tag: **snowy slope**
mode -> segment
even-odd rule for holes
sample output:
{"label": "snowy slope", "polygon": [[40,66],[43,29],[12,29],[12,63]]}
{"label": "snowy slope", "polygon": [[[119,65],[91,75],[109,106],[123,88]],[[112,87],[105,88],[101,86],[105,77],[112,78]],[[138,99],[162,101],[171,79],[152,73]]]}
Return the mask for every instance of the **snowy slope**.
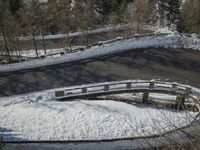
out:
{"label": "snowy slope", "polygon": [[7,105],[0,104],[0,135],[7,141],[30,140],[95,140],[119,138],[150,135],[153,134],[160,133],[174,129],[174,125],[178,127],[184,126],[190,123],[195,115],[195,113],[190,113],[165,109],[159,109],[155,107],[141,104],[130,105],[125,103],[110,101],[95,101],[79,100],[68,102],[62,102],[51,101],[47,102],[42,100],[36,101],[27,100],[25,101],[17,102],[13,101]]}
{"label": "snowy slope", "polygon": [[150,48],[148,47],[155,48],[190,48],[199,50],[200,48],[200,40],[196,37],[194,36],[190,37],[182,36],[178,34],[171,34],[167,36],[159,36],[161,35],[139,38],[133,38],[131,39],[118,41],[110,44],[104,44],[100,46],[93,47],[87,50],[69,54],[56,58],[49,58],[40,60],[36,60],[20,63],[13,64],[3,65],[0,66],[0,72],[7,72],[16,71],[35,68],[64,63],[75,61],[80,61],[93,58],[116,53],[123,52],[128,50],[132,50],[140,48]]}
{"label": "snowy slope", "polygon": [[[114,101],[107,100],[103,101],[97,100],[92,101],[86,100],[78,100],[63,102],[56,101],[55,96],[55,91],[66,89],[76,88],[77,86],[71,87],[50,90],[9,97],[4,97],[0,98],[0,136],[2,136],[4,140],[8,141],[25,140],[96,140],[142,136],[157,134],[172,130],[176,127],[182,127],[190,124],[193,120],[197,113],[183,111],[179,111],[172,109],[163,109],[148,105],[142,104],[130,104]],[[164,99],[174,99],[174,97],[166,95],[159,95],[151,94],[149,98]],[[122,94],[118,97],[126,97],[127,99],[140,97],[140,95],[136,97],[129,94]],[[79,87],[85,86],[83,85]]]}

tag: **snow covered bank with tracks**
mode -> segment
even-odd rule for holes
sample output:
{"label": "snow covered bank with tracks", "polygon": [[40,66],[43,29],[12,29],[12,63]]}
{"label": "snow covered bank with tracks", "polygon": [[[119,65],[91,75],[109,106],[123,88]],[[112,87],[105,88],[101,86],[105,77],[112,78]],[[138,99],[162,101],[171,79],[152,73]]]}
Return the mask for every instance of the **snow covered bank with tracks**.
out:
{"label": "snow covered bank with tracks", "polygon": [[[55,94],[56,89],[38,92],[15,96],[9,97],[4,97],[0,98],[0,136],[7,141],[39,141],[44,140],[57,141],[62,140],[66,141],[71,140],[94,140],[113,139],[134,137],[151,135],[156,134],[160,134],[181,127],[189,125],[194,119],[197,113],[172,109],[159,108],[151,105],[134,103],[130,104],[123,102],[107,100],[85,100],[79,99],[71,101],[62,102],[56,101]],[[149,96],[158,99],[171,99],[174,97],[153,94]],[[134,99],[131,95],[123,94],[119,96]]]}
{"label": "snow covered bank with tracks", "polygon": [[158,134],[175,129],[175,127],[182,127],[187,125],[192,121],[196,114],[197,113],[190,113],[182,111],[178,111],[167,109],[159,109],[155,107],[143,104],[136,104],[132,105],[120,102],[110,101],[95,101],[79,100],[68,102],[61,102],[52,101],[47,103],[46,101],[34,101],[28,100],[17,103],[13,101],[7,105],[0,104],[0,135],[7,141],[19,141],[21,140],[26,141],[33,140],[31,141],[50,140],[54,141],[57,140],[97,140],[108,139],[125,138],[137,136],[143,136],[155,134]]}
{"label": "snow covered bank with tracks", "polygon": [[121,39],[120,37],[120,40],[112,43],[107,42],[109,43],[103,42],[104,43],[100,46],[95,46],[91,48],[84,51],[80,51],[75,53],[67,54],[59,57],[55,57],[43,59],[29,61],[21,63],[2,65],[0,67],[0,73],[16,71],[31,69],[53,65],[64,63],[73,62],[78,62],[105,56],[106,55],[110,55],[112,54],[124,52],[130,50],[146,48],[180,48],[193,49],[200,50],[200,39],[195,35],[187,36],[176,33],[171,33],[173,34],[163,35],[158,35],[144,36],[140,37],[140,36],[134,38],[128,39]]}

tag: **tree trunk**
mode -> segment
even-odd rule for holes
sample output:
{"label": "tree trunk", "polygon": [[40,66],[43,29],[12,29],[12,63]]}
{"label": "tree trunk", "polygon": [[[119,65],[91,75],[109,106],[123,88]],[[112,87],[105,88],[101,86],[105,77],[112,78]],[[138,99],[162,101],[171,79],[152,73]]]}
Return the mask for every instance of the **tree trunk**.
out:
{"label": "tree trunk", "polygon": [[46,49],[46,44],[44,36],[44,30],[42,26],[42,36],[43,46],[45,54],[46,55],[47,54]]}
{"label": "tree trunk", "polygon": [[18,59],[22,58],[21,57],[20,48],[21,50],[20,46],[20,42],[18,38],[16,39],[17,41],[17,51]]}
{"label": "tree trunk", "polygon": [[140,25],[140,21],[138,21],[137,24],[137,31],[135,32],[139,33]]}
{"label": "tree trunk", "polygon": [[8,46],[7,40],[6,39],[4,30],[2,31],[3,35],[4,43],[5,47],[8,57],[9,62],[13,61],[11,59],[11,57],[10,52]]}
{"label": "tree trunk", "polygon": [[89,44],[89,32],[87,28],[86,39],[86,45],[88,48]]}
{"label": "tree trunk", "polygon": [[85,33],[83,27],[82,29],[82,41],[83,47],[85,44]]}
{"label": "tree trunk", "polygon": [[197,28],[197,32],[200,33],[200,21],[198,21]]}
{"label": "tree trunk", "polygon": [[69,33],[69,30],[67,30],[67,36],[70,49],[71,53],[72,52],[72,48],[71,41]]}
{"label": "tree trunk", "polygon": [[33,41],[36,53],[36,56],[39,57],[37,46],[37,43],[36,43],[34,31],[32,33]]}

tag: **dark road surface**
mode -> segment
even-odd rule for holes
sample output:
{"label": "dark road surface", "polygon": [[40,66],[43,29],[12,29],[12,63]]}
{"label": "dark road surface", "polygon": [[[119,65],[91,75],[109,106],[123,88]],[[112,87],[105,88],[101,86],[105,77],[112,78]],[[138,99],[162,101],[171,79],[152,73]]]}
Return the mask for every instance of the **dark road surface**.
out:
{"label": "dark road surface", "polygon": [[124,53],[117,56],[112,56],[89,62],[72,64],[65,64],[23,72],[17,72],[10,74],[0,74],[0,96],[6,96],[25,93],[30,92],[67,86],[84,84],[88,83],[131,79],[157,79],[173,81],[180,82],[185,84],[189,84],[200,88],[200,52],[192,50],[168,49],[144,49],[142,50],[136,50]]}

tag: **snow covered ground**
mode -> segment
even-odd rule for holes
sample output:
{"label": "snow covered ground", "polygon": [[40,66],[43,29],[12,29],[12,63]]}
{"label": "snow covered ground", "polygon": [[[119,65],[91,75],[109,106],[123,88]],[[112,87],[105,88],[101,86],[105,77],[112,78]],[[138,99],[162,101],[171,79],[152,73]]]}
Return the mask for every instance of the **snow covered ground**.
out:
{"label": "snow covered ground", "polygon": [[[58,49],[46,49],[46,58],[50,57],[50,58],[54,57],[58,57],[61,56],[61,52],[65,53],[68,52],[69,54],[70,50],[67,50],[66,52],[65,48],[60,48]],[[20,55],[25,58],[36,58],[36,54],[35,50],[22,50],[21,52],[20,50]],[[45,51],[43,49],[39,49],[41,50],[38,50],[38,56],[45,56]],[[73,46],[72,48],[73,52],[77,52],[75,51],[81,48],[84,48],[84,46]]]}
{"label": "snow covered ground", "polygon": [[40,67],[44,67],[49,65],[53,65],[57,64],[70,62],[75,61],[80,61],[89,59],[106,55],[118,53],[123,52],[128,50],[132,50],[142,48],[189,48],[193,49],[200,50],[200,39],[195,35],[194,35],[190,37],[178,34],[179,33],[175,33],[165,36],[161,35],[149,36],[151,37],[134,38],[126,40],[122,40],[114,42],[115,43],[104,44],[100,46],[95,46],[91,48],[84,51],[81,51],[54,58],[49,58],[38,60],[34,60],[21,63],[2,65],[0,67],[0,72],[7,72],[23,70],[27,69],[31,69]]}
{"label": "snow covered ground", "polygon": [[182,127],[188,125],[196,115],[196,113],[183,111],[179,111],[171,109],[161,109],[156,107],[143,104],[130,104],[108,100],[104,101],[96,100],[92,101],[86,100],[77,100],[65,102],[59,102],[55,100],[54,89],[49,91],[45,91],[16,96],[0,98],[0,136],[3,136],[3,139],[7,141],[32,140],[95,140],[119,138],[123,138],[156,134],[175,129],[175,127]]}

